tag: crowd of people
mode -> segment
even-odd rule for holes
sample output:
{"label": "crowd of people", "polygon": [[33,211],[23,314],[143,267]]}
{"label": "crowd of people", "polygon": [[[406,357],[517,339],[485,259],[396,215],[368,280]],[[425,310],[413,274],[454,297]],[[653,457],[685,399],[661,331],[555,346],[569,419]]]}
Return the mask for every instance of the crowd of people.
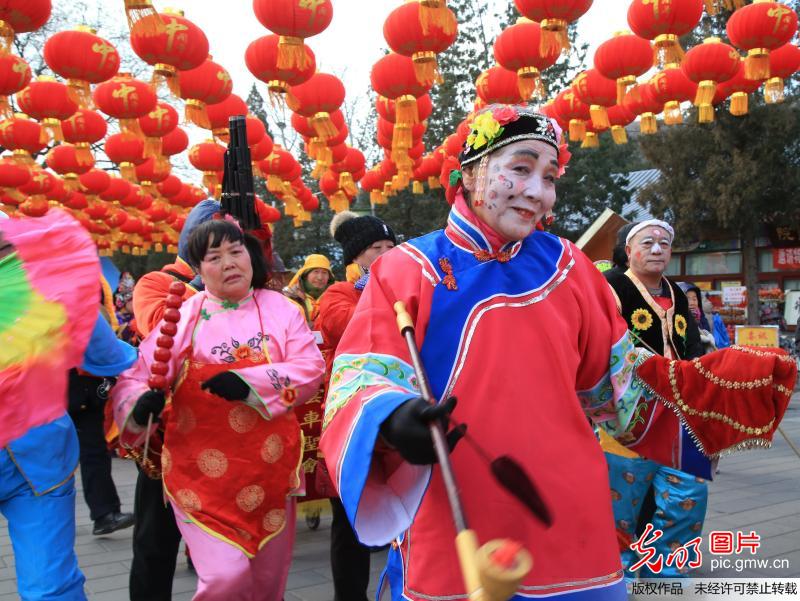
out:
{"label": "crowd of people", "polygon": [[[47,285],[72,310],[84,357],[68,365],[67,413],[2,442],[0,508],[7,517],[17,560],[18,590],[22,599],[86,599],[74,551],[74,470],[79,458],[84,492],[98,536],[134,525],[129,597],[134,601],[170,600],[180,540],[184,540],[198,579],[196,601],[281,601],[291,564],[298,502],[331,498],[331,564],[336,601],[366,601],[372,550],[389,546],[389,559],[378,588],[393,599],[466,599],[467,595],[453,544],[456,534],[429,426],[437,420],[444,428],[465,511],[480,539],[512,537],[536,555],[535,568],[520,582],[520,595],[609,600],[626,599],[626,579],[687,576],[687,567],[632,570],[639,558],[629,547],[649,524],[664,532],[656,550],[664,555],[702,533],[713,456],[729,448],[760,445],[771,432],[727,426],[728,421],[692,421],[692,408],[669,402],[658,385],[702,356],[722,380],[747,376],[783,388],[797,374],[775,353],[742,354],[736,372],[724,353],[708,353],[728,345],[699,290],[664,278],[675,233],[668,223],[652,219],[621,230],[613,269],[603,274],[571,243],[545,231],[556,200],[556,182],[570,158],[557,123],[527,107],[491,106],[482,112],[449,179],[452,208],[445,228],[399,245],[391,225],[371,215],[338,214],[331,224],[331,234],[341,247],[345,278],[337,282],[329,257],[312,253],[292,277],[266,236],[246,231],[213,200],[202,201],[188,215],[174,262],[137,280],[124,273],[115,291],[87,261],[87,237],[57,211],[29,227],[42,249],[58,243],[53,231],[78,241],[70,259],[85,285],[83,298],[63,282]],[[468,435],[490,454],[512,456],[536,483],[553,524],[542,524],[495,482],[481,452],[458,441]],[[767,405],[781,417],[771,389],[741,392],[682,377],[674,393],[727,412],[729,395],[748,394],[753,406]],[[394,303],[405,302],[434,395],[443,401],[434,408],[420,395],[419,378],[395,322]],[[139,465],[133,514],[122,513],[110,470],[109,442]],[[0,393],[25,394],[20,381],[37,375],[27,363],[0,379]],[[1,241],[32,270],[45,259],[24,254],[25,242],[0,226]],[[51,540],[44,560],[29,550]],[[181,300],[169,292],[174,281],[186,286]]]}

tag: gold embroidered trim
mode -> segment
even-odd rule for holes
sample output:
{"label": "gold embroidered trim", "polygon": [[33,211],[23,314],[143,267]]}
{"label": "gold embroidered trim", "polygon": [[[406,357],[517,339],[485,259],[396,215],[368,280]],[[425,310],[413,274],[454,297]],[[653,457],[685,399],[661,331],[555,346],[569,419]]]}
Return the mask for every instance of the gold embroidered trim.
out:
{"label": "gold embroidered trim", "polygon": [[699,373],[716,385],[729,389],[734,389],[739,390],[746,389],[750,390],[770,385],[774,380],[771,374],[764,378],[756,380],[744,382],[732,381],[723,379],[704,368],[699,359],[695,358],[692,363]]}
{"label": "gold embroidered trim", "polygon": [[759,351],[753,348],[749,347],[745,347],[737,345],[732,345],[728,348],[742,352],[762,357],[773,357],[785,362],[794,362],[793,358],[787,355],[763,351]]}

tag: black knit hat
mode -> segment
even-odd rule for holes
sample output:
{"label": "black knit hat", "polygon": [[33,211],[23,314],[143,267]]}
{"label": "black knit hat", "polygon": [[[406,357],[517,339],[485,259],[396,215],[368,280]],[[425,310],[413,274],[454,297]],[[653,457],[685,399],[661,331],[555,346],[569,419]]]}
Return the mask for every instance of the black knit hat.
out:
{"label": "black knit hat", "polygon": [[334,239],[341,244],[343,251],[343,261],[345,266],[350,264],[357,256],[377,241],[386,240],[396,244],[396,238],[392,229],[380,219],[371,215],[359,216],[349,211],[345,211],[336,215],[331,223],[331,233]]}

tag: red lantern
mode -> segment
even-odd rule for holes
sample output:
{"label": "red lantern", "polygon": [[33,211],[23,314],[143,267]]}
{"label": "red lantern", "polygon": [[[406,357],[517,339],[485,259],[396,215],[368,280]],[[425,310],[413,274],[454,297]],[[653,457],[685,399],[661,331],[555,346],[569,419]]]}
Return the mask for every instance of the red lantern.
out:
{"label": "red lantern", "polygon": [[186,101],[186,119],[203,129],[211,129],[205,105],[219,103],[226,99],[232,92],[233,84],[229,73],[221,66],[209,58],[196,68],[178,73],[179,96]]}
{"label": "red lantern", "polygon": [[21,110],[42,124],[42,143],[51,140],[63,141],[63,133],[61,129],[61,122],[74,114],[78,108],[77,104],[71,100],[66,86],[50,77],[42,76],[17,93],[16,98]]}
{"label": "red lantern", "polygon": [[28,183],[31,178],[31,173],[28,167],[16,161],[9,157],[2,157],[0,160],[0,188],[9,189],[15,189]]}
{"label": "red lantern", "polygon": [[665,69],[654,76],[647,85],[651,86],[655,101],[664,104],[664,121],[666,125],[674,125],[682,122],[681,102],[693,102],[697,92],[697,84],[689,79],[681,69],[675,65],[668,65]]}
{"label": "red lantern", "polygon": [[74,145],[68,144],[61,144],[51,149],[46,156],[46,162],[48,167],[63,177],[65,183],[69,189],[76,189],[79,185],[78,176],[87,172],[94,166],[94,159],[90,158],[87,162],[85,155],[81,157]]}
{"label": "red lantern", "polygon": [[733,13],[728,20],[726,30],[733,45],[747,52],[744,77],[749,80],[762,80],[771,78],[769,56],[770,51],[789,43],[797,30],[798,22],[797,14],[789,7],[784,4],[767,0],[757,0],[753,3]]}
{"label": "red lantern", "polygon": [[269,35],[257,39],[248,46],[245,55],[245,62],[247,67],[254,76],[267,84],[268,92],[271,98],[279,97],[287,93],[291,86],[297,86],[309,80],[313,75],[316,69],[316,62],[314,54],[310,48],[301,42],[299,50],[305,55],[299,62],[303,67],[297,65],[287,68],[278,67],[279,55],[279,35]]}
{"label": "red lantern", "polygon": [[590,120],[590,107],[579,99],[573,88],[568,88],[556,96],[553,102],[553,107],[562,120],[568,123],[570,141],[583,141],[586,129],[586,121]]}
{"label": "red lantern", "polygon": [[227,143],[229,131],[229,118],[232,116],[244,116],[249,113],[249,109],[246,103],[237,95],[232,93],[226,99],[219,103],[207,105],[206,110],[209,120],[210,128],[214,136]]}
{"label": "red lantern", "polygon": [[572,86],[579,99],[590,106],[590,115],[593,126],[598,129],[602,130],[610,127],[606,108],[616,104],[617,93],[618,89],[615,80],[606,78],[596,69],[590,69],[579,74],[575,79]]}
{"label": "red lantern", "polygon": [[40,217],[45,215],[49,209],[49,204],[45,196],[29,196],[24,202],[19,205],[19,210],[28,217]]}
{"label": "red lantern", "polygon": [[659,67],[672,63],[680,64],[684,54],[679,42],[680,37],[689,33],[696,27],[701,18],[703,10],[703,0],[632,0],[627,16],[629,25],[635,34],[642,38],[653,41],[656,49],[657,63]]}
{"label": "red lantern", "polygon": [[510,71],[516,72],[518,79],[520,96],[526,100],[532,97],[544,98],[545,94],[541,79],[541,72],[555,63],[560,53],[560,49],[556,47],[548,47],[546,52],[541,52],[541,28],[539,24],[526,19],[520,19],[516,24],[507,28],[499,34],[494,43],[494,56],[500,66]]}
{"label": "red lantern", "polygon": [[105,190],[99,194],[100,198],[108,202],[120,202],[130,194],[131,190],[131,185],[126,180],[111,175],[109,183]]}
{"label": "red lantern", "polygon": [[623,105],[632,113],[640,116],[640,133],[648,135],[657,133],[657,122],[656,115],[663,110],[663,105],[656,99],[653,87],[649,85],[636,85],[628,91],[624,100]]}
{"label": "red lantern", "polygon": [[783,102],[784,98],[784,80],[800,69],[800,49],[791,42],[771,52],[769,56],[770,62],[770,70],[771,78],[766,82],[764,90],[764,99],[769,104]]}
{"label": "red lantern", "polygon": [[[396,110],[396,101],[379,96],[376,100],[376,108],[379,116],[387,121],[394,123],[397,121]],[[419,122],[424,122],[429,118],[433,110],[432,100],[428,94],[424,94],[416,98],[417,116]]]}
{"label": "red lantern", "polygon": [[136,184],[129,184],[129,191],[127,195],[120,200],[120,204],[125,207],[132,208],[137,208],[140,206],[144,193],[144,191]]}
{"label": "red lantern", "polygon": [[520,92],[519,80],[516,72],[507,70],[499,66],[495,66],[481,73],[476,82],[476,88],[478,97],[488,104],[498,103],[503,104],[516,104],[524,102]]}
{"label": "red lantern", "polygon": [[417,79],[412,59],[395,53],[390,53],[377,61],[372,68],[370,79],[373,89],[381,96],[396,101],[396,121],[410,124],[420,122],[416,102],[416,98],[425,94],[430,90],[430,85],[421,84]]}
{"label": "red lantern", "polygon": [[383,31],[384,37],[392,51],[411,58],[414,65],[417,80],[425,86],[441,80],[435,55],[444,51],[452,45],[457,35],[457,20],[452,11],[445,6],[442,14],[442,18],[437,24],[432,24],[423,31],[421,20],[421,13],[424,9],[418,1],[401,5],[391,12],[384,23]]}
{"label": "red lantern", "polygon": [[0,117],[7,118],[12,116],[11,110],[8,101],[8,96],[15,94],[27,86],[31,79],[31,72],[30,67],[24,58],[8,53],[6,54],[0,54]]}
{"label": "red lantern", "polygon": [[317,35],[327,28],[332,19],[333,11],[331,0],[254,0],[253,5],[254,13],[261,24],[273,33],[280,36],[277,65],[281,69],[289,69],[296,67],[303,69],[308,68],[307,57],[303,47],[303,39]]}
{"label": "red lantern", "polygon": [[209,191],[209,195],[216,196],[216,188],[221,183],[216,173],[224,170],[224,156],[227,148],[216,143],[212,140],[206,140],[204,142],[194,145],[189,152],[189,161],[194,167],[203,173],[203,184]]}
{"label": "red lantern", "polygon": [[339,109],[345,98],[345,88],[339,79],[332,75],[318,72],[304,83],[291,88],[291,96],[287,99],[287,103],[292,110],[310,119],[319,137],[327,139],[336,135],[338,131],[330,117],[330,113]]}
{"label": "red lantern", "polygon": [[68,119],[61,122],[62,133],[65,141],[75,145],[79,153],[88,156],[91,152],[90,145],[101,141],[105,136],[107,132],[107,124],[104,118],[96,111],[89,109],[80,109]]}
{"label": "red lantern", "polygon": [[0,143],[4,147],[12,150],[16,159],[26,162],[32,162],[31,156],[41,151],[46,145],[41,142],[42,132],[41,126],[26,115],[19,113],[12,118],[0,122]]}
{"label": "red lantern", "polygon": [[[162,13],[153,15],[138,22],[131,30],[130,40],[133,51],[145,62],[154,67],[154,79],[157,83],[163,79],[168,82],[173,92],[177,95],[175,80],[177,71],[188,70],[199,67],[206,59],[209,51],[209,43],[203,31],[180,13],[166,10]],[[161,27],[159,32],[155,26],[160,20]]]}
{"label": "red lantern", "polygon": [[592,0],[514,0],[515,5],[521,14],[531,20],[540,23],[543,34],[541,38],[541,53],[546,54],[552,46],[566,51],[570,48],[567,30],[569,23],[576,20],[588,11],[592,4]]}
{"label": "red lantern", "polygon": [[740,57],[736,49],[717,38],[706,38],[703,43],[694,47],[687,52],[681,67],[688,78],[699,84],[694,104],[699,107],[699,113],[698,122],[705,123],[713,121],[714,110],[712,104],[716,90],[716,85],[732,78],[738,72]]}
{"label": "red lantern", "polygon": [[43,197],[53,185],[54,177],[48,172],[35,165],[30,171],[31,177],[28,182],[19,187],[19,190],[23,195],[31,197],[41,197],[46,201]]}
{"label": "red lantern", "polygon": [[[105,221],[107,225],[111,228],[116,229],[120,228],[128,219],[128,215],[123,209],[117,208],[112,208],[109,212],[109,214]],[[123,179],[118,181],[124,181]]]}
{"label": "red lantern", "polygon": [[154,185],[163,181],[171,174],[171,165],[168,160],[161,158],[153,158],[151,157],[135,167],[135,171],[136,177],[141,187],[151,193],[155,193]]}
{"label": "red lantern", "polygon": [[157,102],[156,94],[148,84],[132,77],[127,73],[121,73],[108,81],[100,84],[94,89],[93,98],[96,105],[104,113],[119,120],[121,126],[124,131],[130,130],[135,133],[139,133],[135,120],[146,115],[156,108]]}
{"label": "red lantern", "polygon": [[104,170],[94,168],[79,176],[79,182],[85,193],[90,196],[97,196],[101,194],[108,188],[111,183],[111,176]]}
{"label": "red lantern", "polygon": [[340,161],[332,164],[331,169],[334,173],[339,173],[339,187],[343,189],[349,194],[355,195],[357,191],[354,174],[357,174],[365,168],[365,158],[362,152],[354,148],[346,147],[346,156]]}
{"label": "red lantern", "polygon": [[260,141],[250,148],[251,152],[251,159],[253,163],[266,159],[271,153],[273,149],[273,140],[266,132]]}
{"label": "red lantern", "polygon": [[138,119],[139,126],[145,137],[145,141],[144,152],[146,157],[153,157],[161,153],[161,142],[162,138],[173,130],[178,126],[179,116],[176,110],[169,104],[162,102],[158,102],[156,108],[144,116]]}
{"label": "red lantern", "polygon": [[15,34],[31,32],[41,28],[49,19],[51,11],[51,0],[4,0],[0,5],[0,21],[2,25],[0,29],[0,54],[10,53]]}
{"label": "red lantern", "polygon": [[[65,206],[76,211],[82,210],[88,207],[88,201],[85,195],[78,191],[71,191],[63,202]],[[86,223],[83,227],[87,227]]]}
{"label": "red lantern", "polygon": [[106,154],[110,160],[119,166],[122,177],[129,181],[133,181],[135,176],[135,165],[141,164],[145,160],[144,153],[144,141],[140,138],[130,133],[123,132],[108,137],[105,142],[104,149]]}
{"label": "red lantern", "polygon": [[48,199],[63,204],[70,194],[63,182],[62,178],[51,174],[51,186],[47,192]]}
{"label": "red lantern", "polygon": [[74,30],[57,32],[46,41],[44,47],[44,58],[48,66],[58,75],[67,80],[71,98],[81,107],[86,108],[91,101],[90,84],[97,84],[108,80],[116,74],[120,65],[120,55],[111,43],[97,35],[94,29],[82,25]]}
{"label": "red lantern", "polygon": [[161,149],[162,155],[168,157],[180,154],[188,148],[189,140],[188,135],[181,127],[177,127],[162,138],[162,145]]}
{"label": "red lantern", "polygon": [[162,181],[156,186],[158,192],[166,198],[171,199],[180,194],[184,187],[184,185],[178,177],[171,174]]}
{"label": "red lantern", "polygon": [[594,65],[602,76],[617,81],[617,103],[621,103],[628,88],[635,84],[638,77],[646,73],[653,65],[653,49],[648,41],[629,32],[623,31],[614,34],[613,38],[604,42],[597,48],[594,58]]}
{"label": "red lantern", "polygon": [[263,223],[275,223],[281,220],[281,213],[274,207],[264,202],[261,198],[257,197],[256,203],[258,215]]}

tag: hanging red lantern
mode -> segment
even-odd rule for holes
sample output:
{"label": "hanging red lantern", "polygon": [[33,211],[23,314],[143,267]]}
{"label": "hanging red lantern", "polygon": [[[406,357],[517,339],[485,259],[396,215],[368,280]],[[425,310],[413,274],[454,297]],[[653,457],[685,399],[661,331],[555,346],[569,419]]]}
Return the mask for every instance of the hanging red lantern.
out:
{"label": "hanging red lantern", "polygon": [[47,193],[48,200],[63,204],[69,195],[71,193],[67,189],[61,177],[51,174],[51,185]]}
{"label": "hanging red lantern", "polygon": [[113,229],[117,229],[121,227],[129,218],[127,213],[123,209],[119,208],[112,208],[109,210],[109,214],[105,221],[108,226]]}
{"label": "hanging red lantern", "polygon": [[253,0],[254,13],[261,24],[273,33],[280,36],[277,65],[281,69],[289,69],[296,67],[303,69],[308,67],[307,56],[303,48],[303,39],[317,35],[328,27],[333,17],[333,8],[331,0],[298,1],[294,0]]}
{"label": "hanging red lantern", "polygon": [[19,205],[19,210],[28,217],[41,217],[45,215],[49,209],[49,204],[47,198],[43,196],[29,196],[24,202]]}
{"label": "hanging red lantern", "polygon": [[[69,191],[68,195],[63,202],[63,205],[75,211],[79,211],[88,207],[88,202],[86,196],[82,193],[76,190],[77,191]],[[83,226],[88,229],[88,222]]]}
{"label": "hanging red lantern", "polygon": [[648,41],[627,31],[619,31],[610,39],[602,43],[595,52],[594,59],[594,66],[602,76],[617,81],[617,103],[621,103],[627,90],[636,83],[637,78],[650,70],[653,65],[653,49]]}
{"label": "hanging red lantern", "polygon": [[216,143],[212,140],[206,140],[204,142],[194,145],[189,152],[189,161],[194,167],[203,173],[203,185],[208,189],[211,196],[217,196],[216,190],[217,186],[221,184],[217,174],[224,169],[224,156],[226,151],[225,147]]}
{"label": "hanging red lantern", "polygon": [[556,47],[548,47],[546,52],[541,52],[541,28],[538,23],[522,18],[499,34],[494,43],[494,55],[498,64],[502,67],[517,74],[519,86],[519,92],[522,98],[526,100],[532,97],[544,98],[545,94],[541,79],[541,72],[554,64],[560,54],[560,49]]}
{"label": "hanging red lantern", "polygon": [[657,133],[657,120],[656,115],[663,111],[663,106],[656,98],[654,93],[653,86],[642,84],[631,88],[626,95],[623,104],[630,112],[640,117],[640,133],[647,135],[651,135]]}
{"label": "hanging red lantern", "polygon": [[163,181],[171,174],[171,164],[166,159],[150,157],[135,167],[136,178],[143,189],[151,193],[155,193],[155,184]]}
{"label": "hanging red lantern", "polygon": [[144,140],[130,133],[122,132],[122,133],[111,135],[105,140],[104,150],[109,159],[118,165],[120,169],[121,176],[128,181],[133,181],[135,177],[135,166],[145,161],[144,152]]}
{"label": "hanging red lantern", "polygon": [[257,211],[262,222],[267,223],[277,223],[282,218],[280,211],[272,206],[266,203],[259,197],[257,197]]}
{"label": "hanging red lantern", "polygon": [[396,101],[396,121],[404,123],[416,123],[420,121],[417,108],[416,98],[426,94],[431,86],[423,84],[417,80],[412,59],[395,53],[390,53],[377,61],[373,66],[370,77],[372,88],[381,96]]}
{"label": "hanging red lantern", "polygon": [[116,74],[120,65],[120,57],[115,47],[108,41],[96,35],[96,31],[90,27],[80,26],[74,30],[57,32],[46,40],[44,47],[44,58],[48,66],[58,75],[67,80],[70,96],[80,107],[85,108],[89,106],[91,99],[90,84],[97,84],[108,80]]}
{"label": "hanging red lantern", "polygon": [[15,94],[27,86],[31,79],[31,69],[27,62],[22,58],[13,54],[7,53],[5,54],[0,54],[0,118],[8,118],[12,116],[11,108],[7,97]]}
{"label": "hanging red lantern", "polygon": [[736,49],[717,38],[706,38],[703,43],[694,47],[687,52],[681,67],[688,78],[699,84],[694,104],[699,107],[698,123],[705,123],[713,121],[714,112],[712,104],[716,90],[716,85],[730,79],[738,72],[740,57]]}
{"label": "hanging red lantern", "polygon": [[32,156],[44,149],[46,145],[41,142],[42,133],[41,126],[26,115],[17,112],[13,118],[0,121],[0,144],[6,148],[12,150],[15,158],[23,162],[33,162]]}
{"label": "hanging red lantern", "polygon": [[[208,39],[202,30],[192,22],[184,17],[181,11],[164,10],[161,14],[154,14],[138,23],[131,29],[130,40],[133,51],[145,62],[154,67],[153,78],[155,84],[166,81],[177,96],[176,76],[178,71],[189,70],[199,67],[206,59],[209,51]],[[161,23],[161,31],[155,31],[157,23]]]}
{"label": "hanging red lantern", "polygon": [[273,149],[273,140],[269,135],[265,133],[261,140],[250,148],[251,154],[251,159],[254,163],[265,159],[270,155]]}
{"label": "hanging red lantern", "polygon": [[553,102],[553,108],[568,125],[570,142],[583,141],[586,130],[586,121],[590,121],[590,107],[578,98],[573,88],[570,87],[558,94]]}
{"label": "hanging red lantern", "polygon": [[107,204],[89,196],[87,196],[88,207],[83,211],[91,220],[101,220],[106,218],[109,214],[110,208]]}
{"label": "hanging red lantern", "polygon": [[766,102],[770,104],[783,102],[784,98],[784,80],[790,77],[800,69],[800,49],[792,43],[788,43],[773,51],[769,54],[771,78],[766,82],[764,90],[764,97]]}
{"label": "hanging red lantern", "polygon": [[86,159],[85,155],[79,154],[75,146],[65,143],[52,148],[48,153],[46,157],[46,163],[49,168],[61,175],[68,189],[75,190],[79,185],[78,177],[93,168],[94,164],[94,158]]}
{"label": "hanging red lantern", "polygon": [[747,52],[744,77],[749,80],[763,80],[771,77],[769,56],[770,52],[790,42],[797,30],[798,16],[788,5],[768,0],[756,0],[751,4],[743,7],[732,14],[728,20],[726,27],[727,34],[733,45]]}
{"label": "hanging red lantern", "polygon": [[162,138],[176,128],[179,122],[179,116],[176,110],[170,105],[164,102],[158,102],[156,106],[152,111],[138,119],[139,127],[145,137],[144,153],[146,157],[154,157],[161,154]]}
{"label": "hanging red lantern", "polygon": [[476,89],[478,97],[488,104],[498,103],[501,104],[516,104],[524,102],[520,93],[519,82],[516,72],[507,70],[499,66],[495,66],[481,73],[476,81]]}
{"label": "hanging red lantern", "polygon": [[0,54],[10,53],[15,34],[32,32],[42,27],[49,19],[52,7],[51,0],[4,0],[0,5]]}
{"label": "hanging red lantern", "polygon": [[[388,121],[394,123],[397,121],[396,110],[396,101],[378,95],[375,105],[379,116]],[[429,94],[424,94],[416,98],[417,116],[420,123],[426,121],[432,113],[433,107]]]}
{"label": "hanging red lantern", "polygon": [[127,73],[120,73],[109,81],[99,84],[93,92],[93,99],[97,107],[106,114],[119,120],[122,130],[139,134],[137,119],[146,115],[156,108],[157,102],[156,95],[149,85],[133,77]]}
{"label": "hanging red lantern", "polygon": [[353,195],[357,194],[356,183],[357,179],[355,175],[365,168],[365,158],[362,152],[354,148],[346,147],[346,156],[340,161],[332,164],[331,169],[333,172],[339,174],[339,187],[343,189],[349,194]]}
{"label": "hanging red lantern", "polygon": [[335,136],[338,132],[329,114],[339,109],[345,98],[345,88],[338,78],[329,74],[318,72],[304,83],[291,88],[291,96],[287,99],[287,103],[291,110],[309,118],[319,137],[326,139]]}
{"label": "hanging red lantern", "polygon": [[177,176],[170,174],[162,181],[157,184],[156,188],[159,194],[170,200],[180,193],[183,189],[184,185]]}
{"label": "hanging red lantern", "polygon": [[384,37],[391,50],[412,59],[417,80],[424,85],[431,85],[435,82],[441,82],[441,74],[439,73],[436,55],[443,52],[453,44],[457,35],[457,21],[453,12],[445,6],[440,19],[436,24],[430,24],[424,31],[421,22],[422,5],[418,2],[411,2],[402,5],[393,10],[385,20],[383,31]]}
{"label": "hanging red lantern", "polygon": [[123,207],[132,208],[139,208],[144,191],[136,184],[129,184],[129,191],[127,195],[120,199],[120,203]]}
{"label": "hanging red lantern", "polygon": [[28,166],[21,164],[9,157],[2,157],[0,160],[0,188],[7,189],[15,189],[29,182],[31,178],[31,173]]}
{"label": "hanging red lantern", "polygon": [[656,62],[659,68],[663,68],[667,64],[679,64],[682,60],[684,53],[679,41],[680,37],[692,31],[701,20],[703,9],[703,0],[632,0],[627,16],[628,24],[635,34],[642,38],[653,41],[656,51]]}
{"label": "hanging red lantern", "polygon": [[299,49],[304,55],[299,64],[286,68],[278,66],[279,56],[279,35],[268,35],[257,39],[248,46],[245,55],[245,62],[247,67],[254,76],[267,84],[268,93],[272,101],[277,100],[288,92],[291,86],[297,86],[309,80],[316,71],[316,62],[314,53],[310,48],[301,42]]}
{"label": "hanging red lantern", "polygon": [[132,188],[130,183],[123,179],[115,176],[111,176],[107,187],[99,195],[102,200],[109,202],[120,202],[130,194]]}
{"label": "hanging red lantern", "polygon": [[610,126],[607,113],[607,108],[616,104],[617,92],[617,85],[614,79],[609,79],[601,75],[597,69],[590,69],[579,74],[575,79],[572,86],[579,99],[590,106],[590,116],[593,126],[598,129],[606,129]]}
{"label": "hanging red lantern", "polygon": [[170,157],[182,153],[188,148],[189,142],[188,134],[180,127],[177,127],[162,138],[162,144],[161,151],[163,156]]}
{"label": "hanging red lantern", "polygon": [[214,136],[227,143],[229,132],[229,119],[233,116],[246,116],[249,112],[249,108],[245,102],[238,95],[231,93],[226,99],[221,102],[207,105],[206,110],[209,120],[210,128]]}
{"label": "hanging red lantern", "polygon": [[97,196],[101,194],[108,188],[111,183],[111,176],[104,170],[93,168],[84,173],[79,176],[79,181],[84,193],[90,196]]}
{"label": "hanging red lantern", "polygon": [[79,154],[87,156],[91,153],[91,145],[100,142],[105,136],[107,132],[107,124],[104,118],[96,111],[89,109],[80,109],[68,119],[61,122],[62,133],[65,141],[75,145]]}
{"label": "hanging red lantern", "polygon": [[748,114],[749,95],[755,92],[761,85],[761,80],[751,80],[746,77],[746,66],[741,62],[736,76],[718,86],[714,101],[711,103],[717,105],[722,103],[725,99],[730,98],[730,113],[735,116],[742,116]]}
{"label": "hanging red lantern", "polygon": [[652,89],[655,100],[664,104],[664,121],[667,126],[682,123],[681,102],[693,102],[697,92],[697,84],[688,78],[683,71],[676,65],[666,65],[668,66],[653,77],[648,84]]}
{"label": "hanging red lantern", "polygon": [[78,108],[77,104],[71,100],[66,86],[51,77],[41,76],[33,81],[25,88],[16,94],[17,103],[22,111],[42,124],[42,143],[50,140],[63,141],[63,133],[61,129],[61,122],[74,114]]}
{"label": "hanging red lantern", "polygon": [[556,47],[560,50],[569,50],[570,46],[567,30],[569,24],[585,14],[592,5],[592,0],[514,0],[515,5],[521,14],[531,20],[540,23],[543,33],[540,46],[543,54],[549,52],[551,48]]}
{"label": "hanging red lantern", "polygon": [[197,68],[178,72],[178,78],[179,96],[186,101],[186,116],[187,120],[204,129],[211,129],[206,109],[207,104],[215,104],[223,101],[232,93],[233,85],[230,75],[223,67],[213,61],[210,57]]}

